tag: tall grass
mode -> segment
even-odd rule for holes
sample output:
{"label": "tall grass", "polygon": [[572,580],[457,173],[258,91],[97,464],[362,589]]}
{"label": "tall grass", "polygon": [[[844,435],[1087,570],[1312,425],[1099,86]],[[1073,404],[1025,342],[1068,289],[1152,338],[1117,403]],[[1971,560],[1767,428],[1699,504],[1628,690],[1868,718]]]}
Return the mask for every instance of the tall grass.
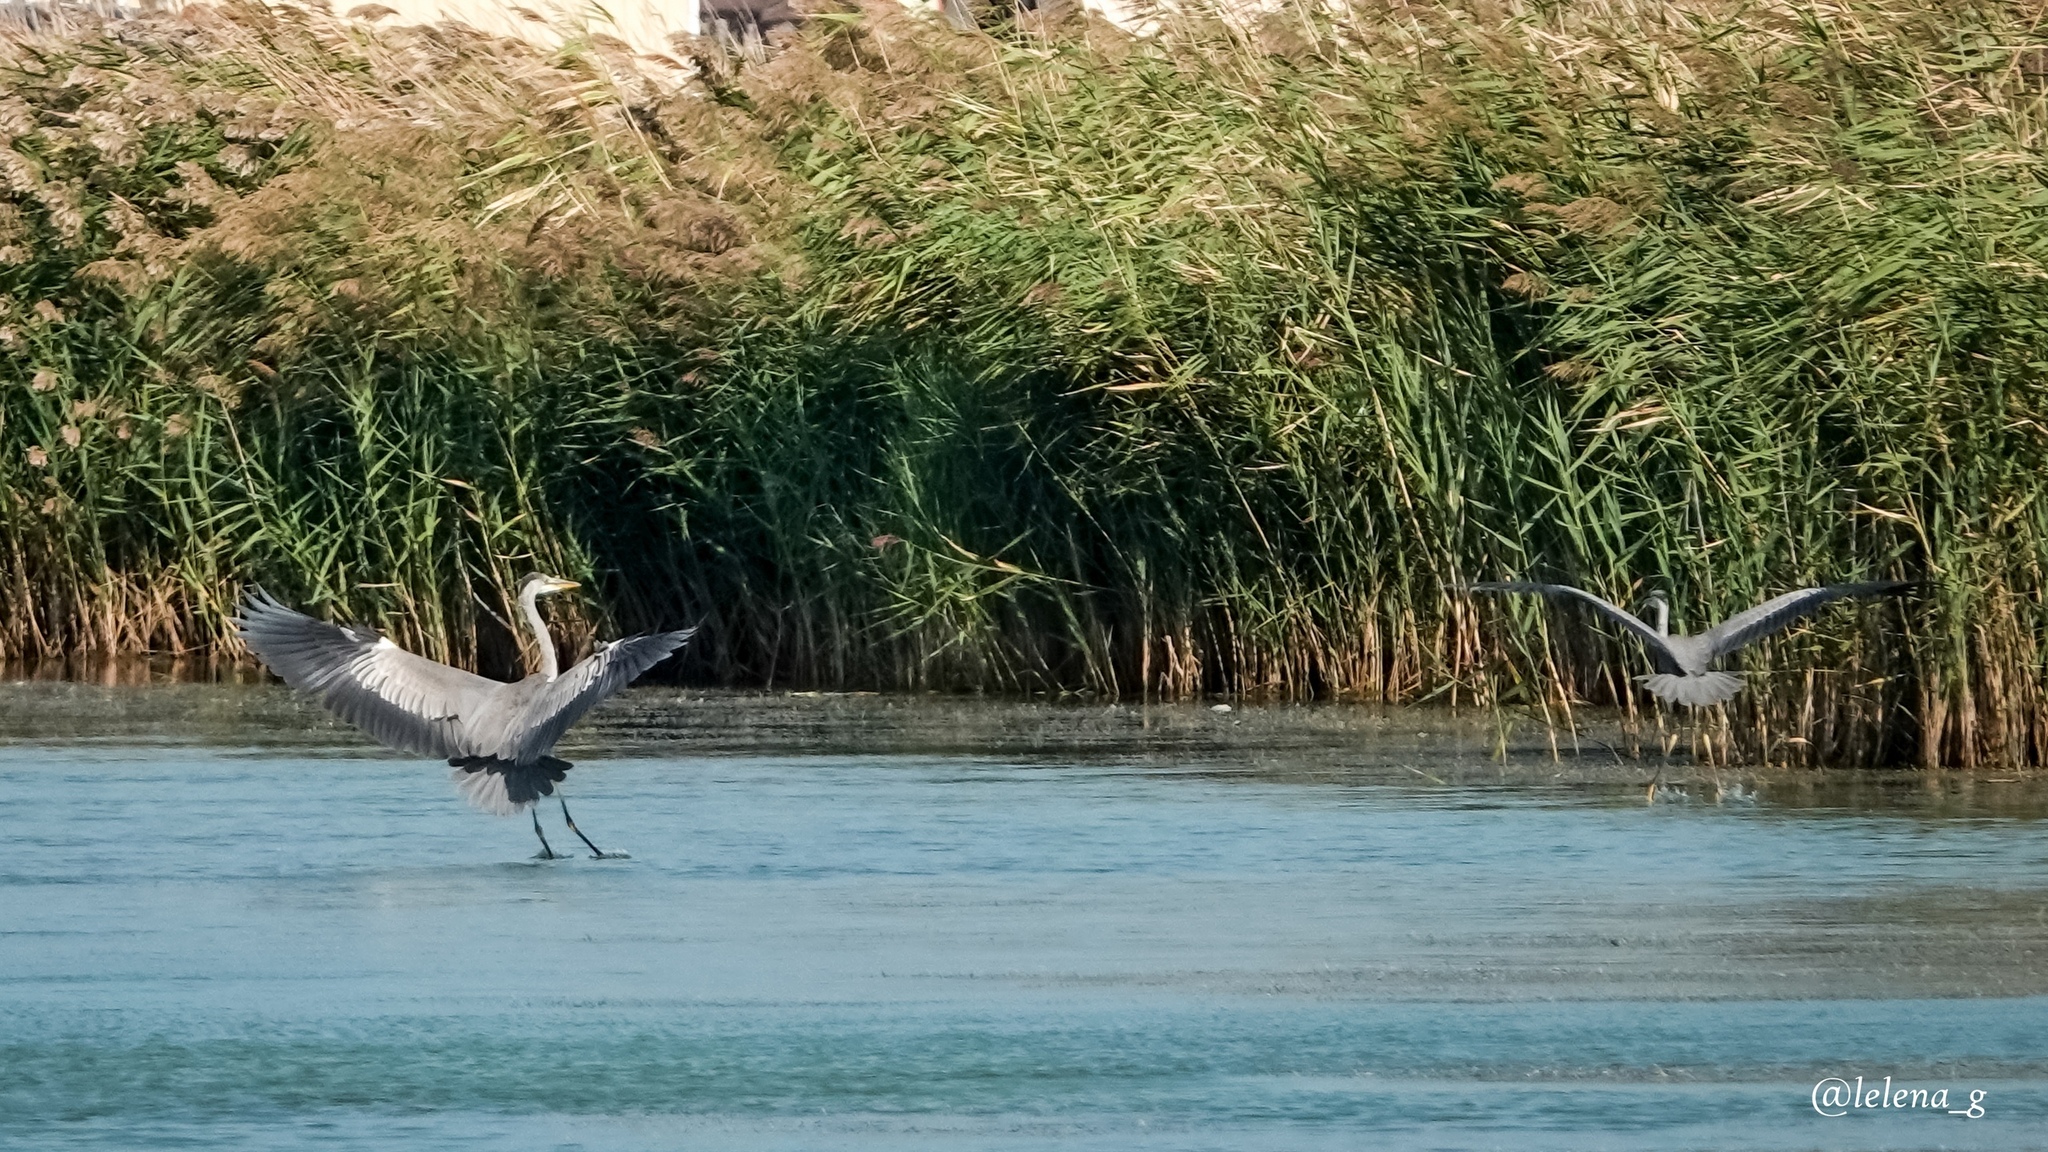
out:
{"label": "tall grass", "polygon": [[2043,673],[2048,239],[2040,155],[2048,42],[2024,5],[1690,3],[1286,9],[1248,26],[1177,17],[1147,40],[1075,22],[962,34],[887,6],[824,13],[761,64],[707,55],[691,88],[657,89],[599,44],[540,53],[453,29],[378,33],[240,9],[17,41],[6,54],[0,460],[0,654],[223,646],[220,610],[247,579],[332,611],[382,619],[405,641],[457,662],[509,667],[504,591],[529,566],[593,579],[576,632],[710,618],[693,674],[751,683],[1497,701],[1558,714],[1580,700],[1627,702],[1637,656],[1528,604],[1475,604],[1455,592],[1467,580],[1526,575],[1571,580],[1621,599],[1667,587],[1683,627],[1810,582],[1899,575],[1925,582],[1912,602],[1842,610],[1749,654],[1753,685],[1724,720],[1735,755],[1778,762],[2040,763],[2048,746]]}

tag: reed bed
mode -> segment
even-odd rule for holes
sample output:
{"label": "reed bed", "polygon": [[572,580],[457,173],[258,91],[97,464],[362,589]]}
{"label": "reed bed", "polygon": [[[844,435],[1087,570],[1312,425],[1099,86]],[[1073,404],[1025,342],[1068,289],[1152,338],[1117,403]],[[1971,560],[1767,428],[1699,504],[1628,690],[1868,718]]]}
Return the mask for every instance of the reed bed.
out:
{"label": "reed bed", "polygon": [[2042,562],[2048,554],[2048,192],[2042,181],[2048,46],[2034,5],[1684,2],[1286,8],[1227,22],[1179,13],[1141,39],[1071,16],[962,32],[885,4],[823,11],[759,60],[701,51],[688,85],[662,85],[602,41],[544,51],[451,28],[367,31],[311,16],[232,8],[15,36],[0,56],[0,417],[0,658],[233,649],[221,613],[247,581],[321,610],[373,619],[434,656],[503,672],[518,655],[503,623],[506,588],[536,566],[589,582],[570,634],[708,620],[686,675],[756,685],[1464,701],[1570,721],[1578,704],[1636,704],[1631,646],[1592,638],[1539,605],[1463,598],[1466,581],[1523,576],[1572,581],[1624,600],[1664,587],[1685,627],[1807,583],[1892,576],[1922,582],[1910,601],[1844,608],[1746,655],[1753,687],[1697,730],[1714,755],[1775,763],[2040,764],[2048,751]]}

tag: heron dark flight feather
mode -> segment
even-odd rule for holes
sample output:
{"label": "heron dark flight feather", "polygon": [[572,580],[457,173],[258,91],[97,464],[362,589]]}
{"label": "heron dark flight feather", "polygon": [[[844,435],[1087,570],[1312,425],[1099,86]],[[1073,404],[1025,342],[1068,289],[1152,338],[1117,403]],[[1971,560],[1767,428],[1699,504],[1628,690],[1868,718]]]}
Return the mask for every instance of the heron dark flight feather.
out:
{"label": "heron dark flight feather", "polygon": [[1658,698],[1695,707],[1726,702],[1744,686],[1739,674],[1714,670],[1711,664],[1837,600],[1900,593],[1913,587],[1909,581],[1882,581],[1840,584],[1796,590],[1755,606],[1697,635],[1675,635],[1668,632],[1668,603],[1660,592],[1648,598],[1657,615],[1655,627],[1593,593],[1568,585],[1521,581],[1473,583],[1470,592],[1528,593],[1583,602],[1643,640],[1655,671],[1637,679]]}
{"label": "heron dark flight feather", "polygon": [[315,695],[330,711],[391,748],[447,759],[464,796],[482,810],[510,816],[552,793],[572,765],[549,754],[565,732],[591,709],[686,644],[696,629],[637,636],[599,645],[593,654],[562,673],[536,598],[577,587],[576,583],[535,573],[523,581],[516,600],[539,650],[539,670],[512,683],[495,681],[407,652],[366,626],[329,624],[292,610],[259,589],[247,593],[232,623],[245,643],[287,684]]}

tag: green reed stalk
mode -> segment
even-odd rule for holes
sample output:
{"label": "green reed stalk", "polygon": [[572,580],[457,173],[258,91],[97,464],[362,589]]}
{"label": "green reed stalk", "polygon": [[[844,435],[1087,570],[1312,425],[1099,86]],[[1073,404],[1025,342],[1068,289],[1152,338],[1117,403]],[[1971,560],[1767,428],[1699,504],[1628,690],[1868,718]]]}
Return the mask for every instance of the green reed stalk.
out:
{"label": "green reed stalk", "polygon": [[1701,3],[1281,12],[1251,26],[1178,19],[1147,40],[1071,24],[959,33],[884,5],[822,19],[760,66],[708,58],[696,88],[661,91],[597,47],[552,56],[455,32],[367,34],[314,19],[230,10],[193,31],[23,39],[8,49],[0,228],[0,657],[226,646],[220,614],[247,580],[324,611],[370,617],[436,657],[508,670],[519,655],[495,617],[528,567],[589,579],[594,593],[568,632],[708,621],[688,674],[753,684],[1478,701],[1565,719],[1576,702],[1628,702],[1640,656],[1525,603],[1475,604],[1456,590],[1476,578],[1556,577],[1623,599],[1666,588],[1685,627],[1811,582],[1889,576],[1925,582],[1910,602],[1841,609],[1748,655],[1753,684],[1727,717],[1737,756],[1789,763],[2039,764],[2048,745],[2042,566],[2048,547],[2048,275],[2041,155],[2048,47],[2029,8]]}

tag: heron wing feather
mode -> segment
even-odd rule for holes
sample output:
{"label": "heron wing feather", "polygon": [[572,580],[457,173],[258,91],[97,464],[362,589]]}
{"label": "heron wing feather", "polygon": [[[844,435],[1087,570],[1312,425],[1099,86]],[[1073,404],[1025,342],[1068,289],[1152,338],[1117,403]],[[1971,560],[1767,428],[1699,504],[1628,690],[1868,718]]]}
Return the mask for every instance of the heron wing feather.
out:
{"label": "heron wing feather", "polygon": [[1469,587],[1472,592],[1505,592],[1537,594],[1555,598],[1575,599],[1589,605],[1613,622],[1633,633],[1645,642],[1660,672],[1678,672],[1681,666],[1667,639],[1639,618],[1599,596],[1579,588],[1567,585],[1525,581],[1478,582]]}
{"label": "heron wing feather", "polygon": [[1913,587],[1909,581],[1876,581],[1800,589],[1780,596],[1736,615],[1702,634],[1701,639],[1707,643],[1714,657],[1726,655],[1778,630],[1836,600],[1901,592]]}
{"label": "heron wing feather", "polygon": [[629,637],[604,646],[548,684],[542,686],[507,733],[497,754],[521,764],[547,753],[573,724],[599,703],[625,688],[638,676],[685,645],[697,630],[693,629]]}
{"label": "heron wing feather", "polygon": [[389,747],[446,758],[481,753],[468,724],[505,685],[404,651],[370,627],[334,625],[302,615],[257,589],[246,596],[233,623],[244,642],[289,685],[314,694],[327,709]]}

